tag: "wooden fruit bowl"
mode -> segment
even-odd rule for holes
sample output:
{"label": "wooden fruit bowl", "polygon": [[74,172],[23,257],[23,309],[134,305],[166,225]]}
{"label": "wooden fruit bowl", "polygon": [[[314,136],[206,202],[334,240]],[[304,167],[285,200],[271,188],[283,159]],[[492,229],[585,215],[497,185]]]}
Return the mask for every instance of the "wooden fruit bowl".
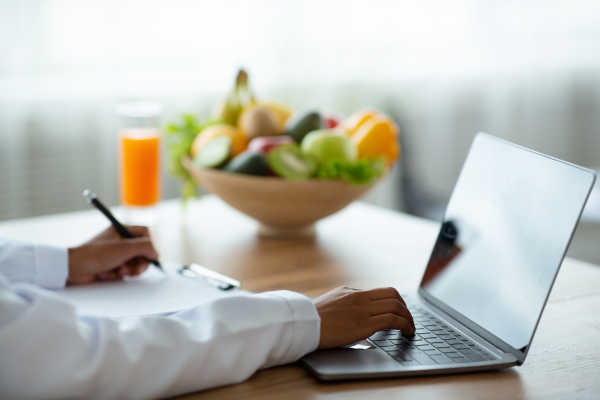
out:
{"label": "wooden fruit bowl", "polygon": [[288,180],[276,177],[266,177],[229,173],[214,169],[201,169],[194,165],[189,158],[183,158],[182,163],[195,181],[236,209],[258,220],[260,224],[259,235],[266,237],[289,238],[311,237],[315,235],[315,222],[340,210],[366,193],[373,185],[352,186],[342,181],[313,180],[299,181]]}

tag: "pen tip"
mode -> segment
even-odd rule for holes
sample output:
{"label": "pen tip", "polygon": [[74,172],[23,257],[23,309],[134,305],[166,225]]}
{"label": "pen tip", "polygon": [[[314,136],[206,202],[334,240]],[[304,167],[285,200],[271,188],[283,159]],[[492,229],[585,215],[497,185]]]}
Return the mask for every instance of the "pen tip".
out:
{"label": "pen tip", "polygon": [[153,260],[153,262],[152,263],[166,275],[167,275],[167,274],[160,262],[157,260]]}

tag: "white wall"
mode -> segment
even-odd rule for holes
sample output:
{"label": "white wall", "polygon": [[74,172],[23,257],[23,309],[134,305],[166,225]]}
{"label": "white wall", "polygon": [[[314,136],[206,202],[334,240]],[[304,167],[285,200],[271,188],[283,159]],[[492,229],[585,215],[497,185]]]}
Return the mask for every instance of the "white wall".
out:
{"label": "white wall", "polygon": [[[599,120],[600,110],[600,2],[579,0],[515,1],[383,1],[321,1],[45,0],[0,0],[0,219],[20,217],[83,208],[81,189],[88,187],[98,191],[109,204],[117,203],[115,123],[113,111],[115,103],[123,99],[150,98],[164,103],[167,121],[185,110],[206,115],[212,103],[228,90],[237,68],[244,65],[251,73],[251,84],[260,96],[281,98],[297,107],[312,106],[339,109],[347,114],[365,106],[376,106],[398,118],[402,127],[405,153],[401,170],[424,203],[443,204],[453,185],[473,135],[480,129],[563,159],[593,167],[600,166]],[[392,182],[373,197],[389,206],[402,203],[391,196],[399,191]],[[177,183],[165,177],[165,197],[177,196]]]}

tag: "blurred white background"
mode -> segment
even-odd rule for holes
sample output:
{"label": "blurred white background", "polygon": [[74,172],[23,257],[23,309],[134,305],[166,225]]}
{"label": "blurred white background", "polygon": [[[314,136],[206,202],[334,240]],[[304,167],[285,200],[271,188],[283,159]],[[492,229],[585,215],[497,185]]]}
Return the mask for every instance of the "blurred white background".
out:
{"label": "blurred white background", "polygon": [[[475,132],[482,130],[534,149],[591,168],[600,169],[600,2],[596,0],[456,0],[438,1],[375,0],[265,1],[137,0],[0,0],[0,220],[87,208],[80,192],[87,187],[97,191],[109,205],[117,204],[116,128],[115,103],[129,99],[153,99],[165,104],[165,123],[188,111],[206,117],[213,103],[229,90],[240,65],[249,71],[251,85],[259,97],[278,98],[300,108],[309,106],[336,109],[348,114],[366,106],[375,106],[397,118],[402,129],[403,160],[393,175],[369,200],[433,219],[439,219]],[[597,247],[600,231],[593,219],[600,219],[600,201],[588,209],[573,247],[577,257],[600,263]],[[178,197],[178,183],[165,175],[163,198]]]}

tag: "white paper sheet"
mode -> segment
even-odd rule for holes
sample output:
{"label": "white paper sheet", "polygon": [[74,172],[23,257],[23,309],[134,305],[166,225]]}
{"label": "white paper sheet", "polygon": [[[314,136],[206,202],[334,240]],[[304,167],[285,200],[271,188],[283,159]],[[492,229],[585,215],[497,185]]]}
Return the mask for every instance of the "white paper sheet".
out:
{"label": "white paper sheet", "polygon": [[233,295],[240,290],[223,291],[207,283],[201,278],[192,278],[181,275],[178,271],[180,265],[165,263],[163,267],[167,275],[151,265],[140,277],[126,278],[122,281],[110,282],[99,282],[86,285],[70,286],[58,293],[66,297],[76,305],[78,314],[85,315],[111,317],[123,317],[141,315],[167,314],[183,310],[216,298]]}

